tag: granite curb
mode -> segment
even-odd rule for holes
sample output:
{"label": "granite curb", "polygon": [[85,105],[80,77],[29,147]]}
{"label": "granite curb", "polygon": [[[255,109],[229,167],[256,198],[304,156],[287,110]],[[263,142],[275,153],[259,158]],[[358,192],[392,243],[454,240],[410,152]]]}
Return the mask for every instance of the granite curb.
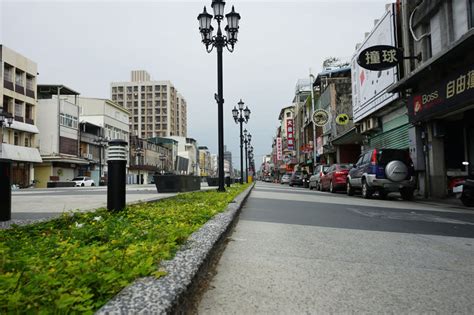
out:
{"label": "granite curb", "polygon": [[254,186],[253,184],[231,202],[225,211],[217,215],[205,224],[199,230],[192,234],[186,243],[176,254],[172,260],[162,262],[160,268],[166,271],[167,275],[158,279],[151,277],[140,278],[124,289],[100,309],[95,314],[164,314],[193,312],[197,298],[209,274],[225,246],[225,241],[228,235],[232,230],[237,221],[241,209]]}

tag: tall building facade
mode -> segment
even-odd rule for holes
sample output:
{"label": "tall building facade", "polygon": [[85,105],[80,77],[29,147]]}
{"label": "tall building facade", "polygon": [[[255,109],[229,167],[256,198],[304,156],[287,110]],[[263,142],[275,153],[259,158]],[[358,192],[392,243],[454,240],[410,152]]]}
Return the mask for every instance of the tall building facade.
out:
{"label": "tall building facade", "polygon": [[13,118],[13,123],[0,128],[0,159],[12,160],[12,183],[21,186],[28,186],[34,178],[34,164],[43,162],[37,147],[37,136],[39,132],[36,123],[37,100],[36,89],[37,64],[31,60],[12,50],[0,44],[0,71],[3,75],[3,84],[0,84],[0,112],[3,117],[9,116]]}
{"label": "tall building facade", "polygon": [[148,73],[143,70],[131,71],[131,82],[115,82],[111,83],[111,99],[119,105],[125,107],[130,113],[130,133],[141,138],[166,137],[173,136],[187,137],[187,106],[186,101],[173,85],[170,81],[153,81]]}

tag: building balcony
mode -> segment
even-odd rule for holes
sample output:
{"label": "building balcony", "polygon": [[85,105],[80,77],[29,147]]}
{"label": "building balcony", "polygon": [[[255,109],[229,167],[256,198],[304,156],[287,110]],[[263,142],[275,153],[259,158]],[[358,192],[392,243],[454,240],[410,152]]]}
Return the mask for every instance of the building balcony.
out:
{"label": "building balcony", "polygon": [[29,124],[34,125],[34,120],[29,118],[25,118],[25,123]]}
{"label": "building balcony", "polygon": [[24,122],[24,118],[21,116],[16,116],[15,114],[14,119],[15,121]]}

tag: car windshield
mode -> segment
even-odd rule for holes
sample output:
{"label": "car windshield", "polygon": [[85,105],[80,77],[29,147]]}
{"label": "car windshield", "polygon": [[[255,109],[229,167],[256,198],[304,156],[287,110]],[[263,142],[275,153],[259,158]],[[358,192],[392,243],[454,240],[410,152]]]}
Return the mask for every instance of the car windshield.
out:
{"label": "car windshield", "polygon": [[73,178],[72,181],[82,181],[83,179],[83,177],[75,177],[77,178]]}

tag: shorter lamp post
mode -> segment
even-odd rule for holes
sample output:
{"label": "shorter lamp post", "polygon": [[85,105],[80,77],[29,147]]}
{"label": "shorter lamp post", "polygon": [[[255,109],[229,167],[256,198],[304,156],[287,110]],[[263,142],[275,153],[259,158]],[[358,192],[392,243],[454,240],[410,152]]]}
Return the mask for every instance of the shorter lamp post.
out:
{"label": "shorter lamp post", "polygon": [[110,211],[119,211],[125,208],[126,198],[126,187],[125,189],[126,181],[127,147],[127,142],[123,140],[118,139],[109,141],[107,153],[108,174],[107,191],[107,209]]}
{"label": "shorter lamp post", "polygon": [[[0,221],[7,221],[11,220],[11,192],[12,176],[11,178],[12,170],[12,164],[11,160],[5,160],[0,156],[0,216]],[[3,144],[3,130],[6,125],[10,127],[13,122],[13,117],[10,113],[4,112],[0,112],[0,125],[1,129],[0,146],[4,145]]]}
{"label": "shorter lamp post", "polygon": [[166,156],[162,154],[161,154],[159,158],[161,162],[161,174],[164,174],[165,171],[164,162],[166,160]]}
{"label": "shorter lamp post", "polygon": [[[243,129],[243,122],[248,123],[250,116],[251,110],[246,106],[244,110],[244,103],[241,99],[238,103],[239,108],[237,109],[234,105],[234,109],[232,110],[232,114],[234,119],[236,123],[240,123],[240,159],[241,169],[240,184],[243,184],[243,141],[244,143],[242,127]],[[240,111],[240,116],[239,114]]]}
{"label": "shorter lamp post", "polygon": [[141,180],[140,168],[141,164],[141,157],[143,157],[143,152],[144,152],[142,148],[140,147],[139,147],[135,149],[135,153],[137,158],[137,162],[138,178],[138,184],[140,185],[142,181]]}
{"label": "shorter lamp post", "polygon": [[102,178],[102,153],[103,149],[107,144],[108,143],[107,139],[101,136],[93,141],[99,146],[99,181],[98,185],[100,186],[100,185]]}

